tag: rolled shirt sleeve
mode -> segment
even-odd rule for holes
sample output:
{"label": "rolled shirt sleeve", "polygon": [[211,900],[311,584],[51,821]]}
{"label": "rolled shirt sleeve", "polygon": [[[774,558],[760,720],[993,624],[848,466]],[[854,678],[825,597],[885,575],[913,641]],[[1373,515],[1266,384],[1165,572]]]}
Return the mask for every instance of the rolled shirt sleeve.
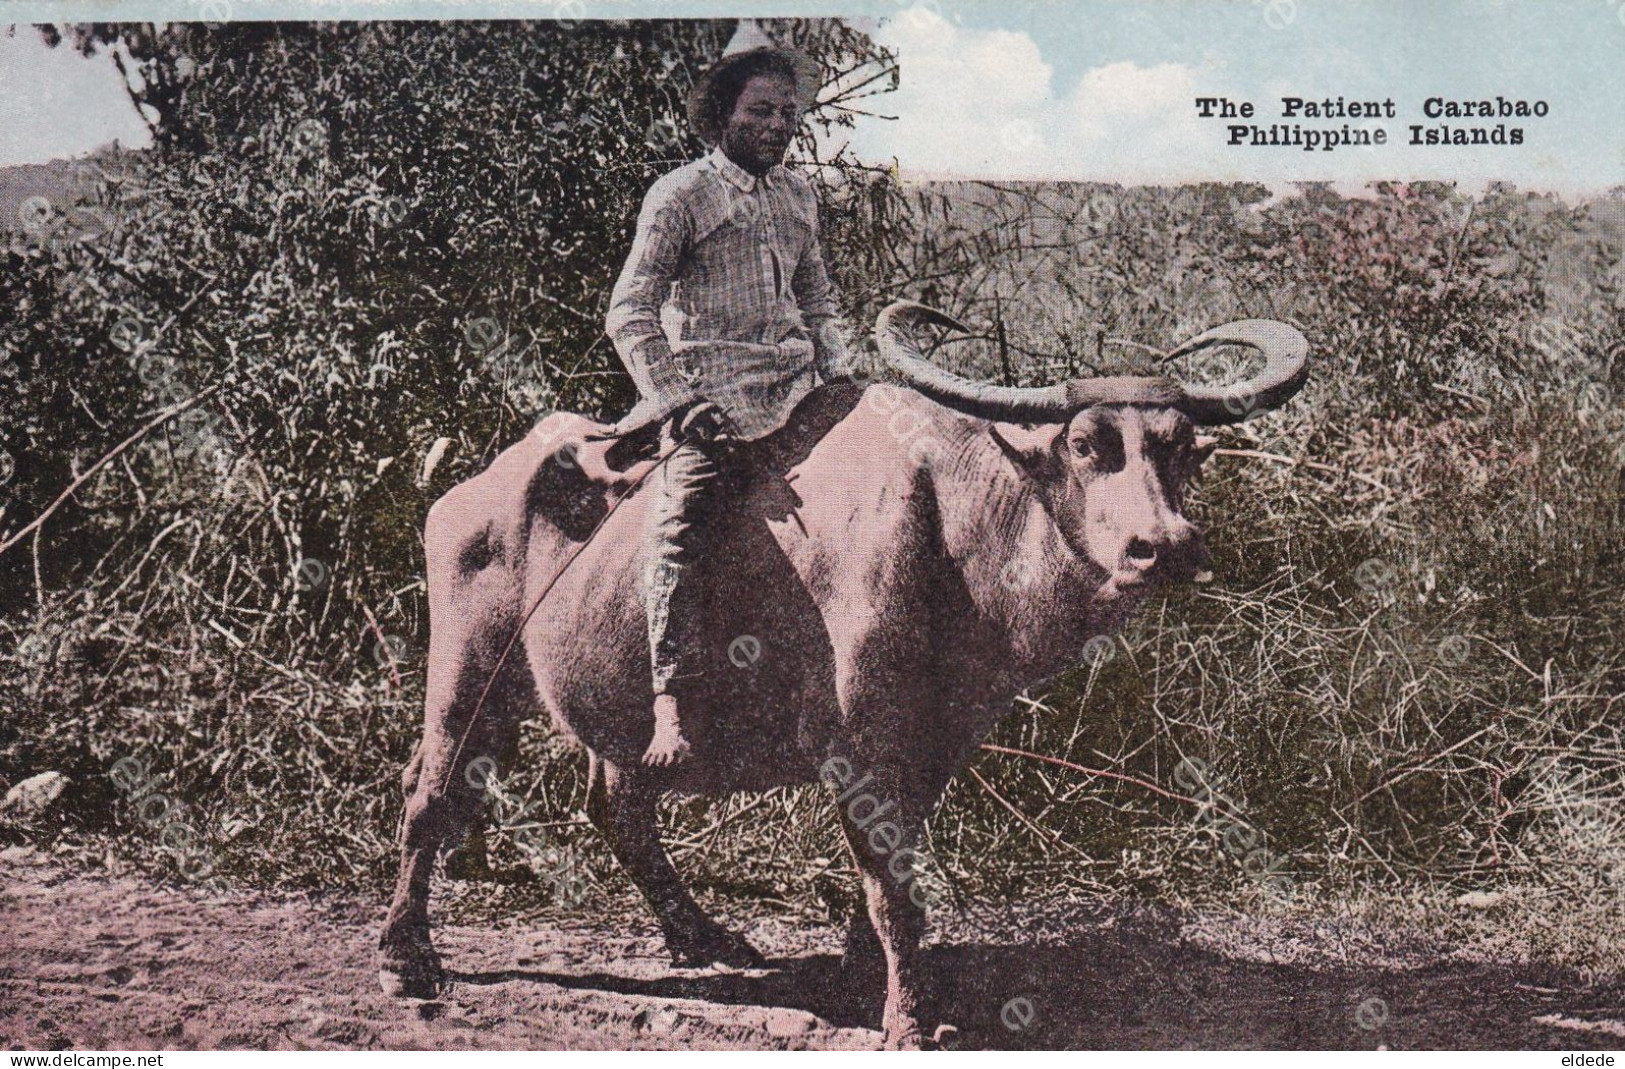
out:
{"label": "rolled shirt sleeve", "polygon": [[661,309],[675,280],[690,226],[687,210],[669,182],[661,181],[652,186],[642,205],[630,254],[614,287],[606,320],[606,331],[641,395],[668,408],[698,397],[694,388],[681,372],[661,326]]}

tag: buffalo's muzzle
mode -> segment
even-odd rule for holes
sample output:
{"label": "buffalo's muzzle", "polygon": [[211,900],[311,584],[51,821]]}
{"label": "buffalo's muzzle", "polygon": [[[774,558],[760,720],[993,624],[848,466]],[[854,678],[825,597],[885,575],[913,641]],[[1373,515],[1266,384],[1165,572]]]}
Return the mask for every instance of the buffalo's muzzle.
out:
{"label": "buffalo's muzzle", "polygon": [[[1140,581],[1156,583],[1190,582],[1209,562],[1210,556],[1201,533],[1193,526],[1187,523],[1175,529],[1148,536],[1132,536],[1125,545],[1122,566],[1124,576],[1137,575]],[[1133,580],[1126,584],[1120,581],[1119,585],[1134,585]]]}

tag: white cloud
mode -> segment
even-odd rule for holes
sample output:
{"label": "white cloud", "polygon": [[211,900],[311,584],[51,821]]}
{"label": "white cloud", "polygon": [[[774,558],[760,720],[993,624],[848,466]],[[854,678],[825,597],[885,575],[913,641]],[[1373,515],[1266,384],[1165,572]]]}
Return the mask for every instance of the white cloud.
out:
{"label": "white cloud", "polygon": [[873,158],[897,157],[905,173],[922,177],[948,174],[1010,178],[1121,178],[1121,167],[1134,160],[1142,170],[1146,144],[1188,136],[1196,76],[1193,68],[1171,63],[1147,67],[1121,61],[1087,71],[1070,95],[1056,95],[1052,71],[1033,38],[1022,32],[960,28],[926,4],[908,9],[880,30],[879,39],[899,52],[902,84],[881,106],[898,121],[862,123],[853,146]]}
{"label": "white cloud", "polygon": [[[1180,145],[1200,136],[1192,102],[1197,93],[1197,71],[1187,66],[1169,63],[1143,68],[1131,62],[1118,62],[1086,71],[1067,103],[1067,128],[1075,135],[1078,145],[1098,167],[1143,172],[1148,161],[1183,158]],[[1057,146],[1059,157],[1069,163],[1065,142]]]}
{"label": "white cloud", "polygon": [[1029,35],[1002,30],[966,31],[954,25],[930,7],[921,5],[906,10],[879,32],[882,41],[899,49],[902,73],[899,90],[881,100],[881,110],[900,116],[898,122],[864,123],[853,143],[871,158],[898,157],[909,169],[997,168],[1013,159],[1032,162],[1043,147],[1042,130],[1052,103],[1052,70]]}
{"label": "white cloud", "polygon": [[1169,63],[1143,69],[1131,62],[1119,62],[1085,72],[1073,101],[1080,108],[1106,116],[1146,117],[1171,107],[1190,108],[1195,79],[1190,67]]}

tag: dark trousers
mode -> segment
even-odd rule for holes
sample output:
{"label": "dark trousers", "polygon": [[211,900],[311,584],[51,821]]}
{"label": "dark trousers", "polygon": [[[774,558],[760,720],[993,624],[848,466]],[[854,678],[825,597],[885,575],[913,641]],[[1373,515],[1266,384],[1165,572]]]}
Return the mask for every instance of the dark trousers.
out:
{"label": "dark trousers", "polygon": [[648,530],[647,614],[654,694],[666,693],[677,682],[699,675],[689,654],[700,608],[692,572],[703,540],[710,532],[709,518],[721,507],[723,481],[719,464],[725,464],[732,447],[697,432],[678,438],[685,409],[671,417],[662,430],[662,451],[676,447],[656,476]]}

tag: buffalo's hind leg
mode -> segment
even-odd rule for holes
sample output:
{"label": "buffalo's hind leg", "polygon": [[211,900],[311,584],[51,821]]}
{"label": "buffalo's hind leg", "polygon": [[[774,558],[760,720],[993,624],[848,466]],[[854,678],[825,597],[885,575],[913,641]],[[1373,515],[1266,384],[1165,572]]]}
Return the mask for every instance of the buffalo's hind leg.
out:
{"label": "buffalo's hind leg", "polygon": [[392,904],[379,942],[379,983],[384,992],[392,997],[431,998],[438,994],[442,981],[441,963],[430,939],[428,913],[429,883],[437,847],[445,838],[446,814],[433,812],[438,806],[416,786],[409,793],[402,827],[400,868]]}
{"label": "buffalo's hind leg", "polygon": [[535,706],[534,687],[521,649],[498,663],[516,622],[511,583],[496,567],[461,575],[450,571],[459,556],[434,539],[436,514],[431,510],[429,534],[431,638],[427,664],[425,733],[402,781],[407,795],[400,833],[400,868],[393,899],[380,939],[379,982],[386,993],[400,997],[434,998],[444,983],[440,963],[431,941],[428,908],[433,863],[442,847],[459,842],[481,811],[488,781],[499,773],[496,759],[511,752],[520,717]]}
{"label": "buffalo's hind leg", "polygon": [[587,814],[606,839],[611,850],[655,913],[675,966],[702,967],[716,963],[743,968],[763,965],[763,958],[745,939],[714,921],[696,904],[680,880],[661,843],[656,806],[660,795],[660,774],[639,766],[621,767],[594,754],[591,761]]}
{"label": "buffalo's hind leg", "polygon": [[482,810],[486,783],[508,770],[498,770],[495,757],[509,751],[523,697],[500,680],[494,686],[458,750],[476,698],[437,714],[431,711],[419,751],[421,762],[416,782],[408,791],[400,838],[400,868],[393,901],[380,938],[379,980],[386,993],[399,997],[430,998],[438,994],[442,981],[440,962],[431,942],[428,909],[430,881],[435,859],[444,847],[460,841]]}

